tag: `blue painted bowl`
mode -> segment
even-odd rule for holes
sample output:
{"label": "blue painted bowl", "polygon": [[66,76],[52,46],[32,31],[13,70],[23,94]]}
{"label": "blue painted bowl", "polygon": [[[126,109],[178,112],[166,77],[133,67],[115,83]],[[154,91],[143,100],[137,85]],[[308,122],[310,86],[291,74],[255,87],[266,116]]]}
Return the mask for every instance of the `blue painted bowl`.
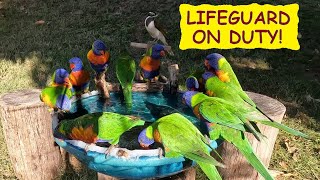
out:
{"label": "blue painted bowl", "polygon": [[[112,150],[109,156],[104,155],[108,148],[87,144],[81,141],[70,140],[58,133],[56,129],[54,131],[54,135],[56,143],[67,151],[72,154],[79,160],[91,169],[101,173],[119,178],[132,179],[155,178],[165,177],[176,174],[193,165],[196,164],[190,160],[183,157],[173,158],[159,157],[160,149],[143,150],[139,149],[131,149],[130,144],[137,142],[135,137],[127,142],[125,138],[120,139],[119,143],[120,147]],[[91,94],[86,94],[79,100],[73,102],[71,110],[71,114],[66,115],[74,116],[73,118],[87,113],[102,112],[106,111],[119,113],[120,114],[128,114],[138,116],[144,119],[148,122],[152,122],[159,118],[158,116],[162,116],[166,114],[170,114],[174,111],[179,111],[201,130],[202,130],[201,125],[198,120],[194,117],[192,111],[181,102],[182,95],[180,94],[174,96],[164,93],[158,92],[154,93],[140,92],[133,92],[133,105],[131,109],[129,109],[122,103],[123,99],[119,93],[115,92],[110,92],[110,101],[106,103],[100,99],[96,92],[92,92]],[[218,146],[217,141],[212,141],[211,146],[215,148]],[[137,137],[140,131],[135,133]],[[130,137],[133,135],[129,135],[126,137]]]}

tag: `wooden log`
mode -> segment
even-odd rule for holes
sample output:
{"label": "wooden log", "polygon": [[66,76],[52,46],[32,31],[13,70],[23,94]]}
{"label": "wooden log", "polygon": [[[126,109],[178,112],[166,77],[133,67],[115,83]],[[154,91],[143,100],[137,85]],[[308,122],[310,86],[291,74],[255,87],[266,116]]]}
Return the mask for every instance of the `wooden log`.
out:
{"label": "wooden log", "polygon": [[40,90],[25,90],[6,94],[3,94],[0,98],[0,107],[3,130],[10,158],[12,164],[17,178],[22,179],[31,180],[53,179],[57,176],[61,162],[61,157],[59,147],[54,145],[52,130],[51,116],[47,107],[39,100]]}
{"label": "wooden log", "polygon": [[[132,86],[132,91],[135,92],[158,92],[163,90],[163,84],[157,83],[134,83]],[[108,82],[107,85],[108,90],[111,91],[120,91],[120,84],[118,83],[112,83]]]}
{"label": "wooden log", "polygon": [[96,85],[96,87],[99,92],[104,98],[108,99],[110,97],[109,92],[107,87],[107,83],[105,79],[105,72],[104,72],[97,74],[94,80]]}
{"label": "wooden log", "polygon": [[178,64],[173,64],[168,67],[169,75],[170,91],[171,94],[175,94],[178,90],[179,86],[178,82],[179,68]]}
{"label": "wooden log", "polygon": [[[245,180],[249,179],[252,180],[263,179],[257,171],[249,164],[244,156],[231,144],[225,141],[218,149],[219,154],[222,155],[223,163],[227,165],[227,168],[218,168],[219,172],[223,179],[234,180]],[[257,141],[253,135],[246,133],[246,135],[248,138],[256,155],[260,158],[267,168],[269,165],[278,132],[278,129],[263,125],[259,124],[258,126],[260,129],[262,134],[264,134],[267,138],[266,140],[261,142]],[[284,105],[278,101],[269,97],[259,94],[248,92],[248,95],[265,114],[272,119],[280,123],[285,113],[286,109]]]}

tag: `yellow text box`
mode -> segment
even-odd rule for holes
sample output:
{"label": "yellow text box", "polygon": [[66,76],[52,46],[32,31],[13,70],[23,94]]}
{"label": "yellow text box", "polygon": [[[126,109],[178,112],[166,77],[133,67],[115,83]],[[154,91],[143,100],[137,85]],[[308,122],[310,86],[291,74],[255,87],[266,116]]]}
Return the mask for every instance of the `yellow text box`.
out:
{"label": "yellow text box", "polygon": [[179,47],[183,50],[190,49],[206,49],[217,48],[221,49],[242,48],[249,49],[258,48],[273,49],[286,48],[294,50],[299,50],[300,46],[297,38],[298,34],[298,21],[299,23],[298,12],[299,8],[298,4],[292,4],[283,6],[263,5],[255,4],[234,6],[230,5],[221,5],[217,6],[205,4],[197,6],[186,4],[181,4],[180,9],[181,19],[180,23],[181,33],[182,33]]}

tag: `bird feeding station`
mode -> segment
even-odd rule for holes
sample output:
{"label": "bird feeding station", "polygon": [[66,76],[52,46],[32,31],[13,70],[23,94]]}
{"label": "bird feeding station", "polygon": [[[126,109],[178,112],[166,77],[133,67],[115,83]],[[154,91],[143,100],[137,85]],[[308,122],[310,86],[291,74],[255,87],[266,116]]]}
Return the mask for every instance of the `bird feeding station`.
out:
{"label": "bird feeding station", "polygon": [[[183,157],[169,158],[163,156],[163,150],[159,147],[146,150],[141,149],[137,140],[137,136],[145,126],[134,128],[122,135],[119,142],[119,147],[112,148],[90,144],[77,140],[72,140],[59,133],[56,128],[59,120],[56,113],[52,117],[43,103],[39,101],[40,90],[29,90],[5,94],[1,96],[0,101],[1,119],[8,150],[16,175],[20,179],[53,179],[59,169],[61,161],[61,155],[59,149],[54,145],[53,140],[61,147],[71,154],[88,167],[98,172],[98,179],[124,179],[163,178],[171,176],[172,179],[195,179],[194,162]],[[98,90],[83,95],[78,99],[74,99],[70,113],[64,114],[64,119],[72,119],[88,113],[101,112],[112,112],[129,115],[138,116],[145,120],[147,125],[161,117],[173,113],[172,108],[178,111],[200,129],[202,128],[190,109],[185,106],[181,101],[182,92],[178,90],[177,78],[178,74],[178,65],[174,64],[168,67],[170,76],[169,80],[166,84],[158,83],[136,83],[132,85],[133,97],[132,109],[128,110],[123,104],[119,83],[105,83],[110,94],[108,102],[101,99]],[[217,149],[228,168],[219,170],[221,176],[225,179],[259,179],[259,175],[240,153],[230,144],[224,142],[212,141],[211,146]],[[267,141],[259,142],[252,136],[247,134],[255,152],[267,167],[269,163],[278,131],[279,130],[265,126],[260,126],[261,133],[268,137]],[[273,119],[281,121],[286,108],[279,102],[269,97],[254,93],[248,93],[263,112]],[[144,44],[140,43],[131,43],[132,47],[149,48],[153,43]]]}
{"label": "bird feeding station", "polygon": [[[58,147],[54,146],[51,128],[52,124],[52,118],[45,105],[37,99],[41,90],[25,90],[4,94],[0,97],[0,105],[2,124],[10,159],[16,175],[20,179],[53,179],[60,167],[61,159],[61,155]],[[126,165],[132,165],[136,162],[140,162],[140,166],[145,165],[144,169],[141,167],[140,171],[134,171],[135,175],[138,172],[142,173],[147,172],[155,175],[155,172],[151,171],[152,168],[163,175],[170,175],[177,173],[173,179],[195,179],[195,169],[189,167],[193,165],[191,162],[185,164],[184,158],[172,159],[164,158],[160,158],[158,154],[158,149],[152,150],[148,152],[146,157],[141,156],[141,150],[136,151],[122,148],[118,148],[113,151],[110,158],[118,165],[126,161],[121,156],[130,156],[132,159],[126,162]],[[242,179],[259,179],[258,173],[250,166],[242,155],[231,145],[227,143],[223,143],[219,146],[218,150],[228,167],[225,169],[219,169],[221,176],[225,179],[232,179],[236,177]],[[107,171],[103,171],[103,163],[106,167],[111,168],[106,163],[104,164],[105,157],[103,148],[97,148],[97,151],[90,151],[93,147],[87,146],[88,152],[86,154],[84,149],[86,146],[83,142],[67,141],[61,138],[55,136],[56,142],[71,152],[82,162],[92,169],[99,170],[103,173],[107,173]],[[265,142],[257,142],[252,135],[248,136],[257,154],[267,167],[269,163],[278,131],[279,130],[264,126],[260,129],[269,139]],[[263,95],[252,93],[247,93],[266,114],[272,118],[277,119],[282,119],[286,108],[278,101]],[[162,103],[180,102],[168,94],[167,99],[162,95],[163,85],[152,86],[148,88],[147,84],[141,83],[133,85],[134,97],[139,99],[135,94],[142,96],[155,98],[153,102],[162,99]],[[99,107],[99,101],[97,101],[97,94],[93,93],[85,95],[80,99],[88,110],[97,110]],[[166,171],[157,171],[161,168],[155,168],[146,163],[152,160],[154,166],[167,163],[172,164],[167,166]],[[108,90],[115,91],[119,89],[118,84],[112,84],[108,83]],[[101,173],[97,175],[101,179],[112,179],[112,175],[118,177],[115,173],[108,176]],[[111,98],[117,99],[117,93],[111,92]],[[121,172],[131,172],[127,169],[119,172],[121,178]],[[125,135],[130,137],[130,134]],[[115,157],[120,155],[120,158]],[[72,108],[75,110],[76,106]],[[137,154],[132,155],[133,152]],[[139,156],[139,158],[133,158]]]}

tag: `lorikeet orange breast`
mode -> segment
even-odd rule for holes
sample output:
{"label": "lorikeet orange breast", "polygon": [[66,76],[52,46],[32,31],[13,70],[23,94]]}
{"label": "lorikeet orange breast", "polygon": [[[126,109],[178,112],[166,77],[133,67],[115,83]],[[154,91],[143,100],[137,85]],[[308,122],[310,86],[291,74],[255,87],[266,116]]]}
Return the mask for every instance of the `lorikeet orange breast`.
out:
{"label": "lorikeet orange breast", "polygon": [[98,73],[104,72],[107,68],[109,63],[109,59],[110,55],[108,51],[107,52],[107,48],[103,41],[99,40],[95,40],[92,46],[92,49],[88,52],[87,57],[92,68]]}

